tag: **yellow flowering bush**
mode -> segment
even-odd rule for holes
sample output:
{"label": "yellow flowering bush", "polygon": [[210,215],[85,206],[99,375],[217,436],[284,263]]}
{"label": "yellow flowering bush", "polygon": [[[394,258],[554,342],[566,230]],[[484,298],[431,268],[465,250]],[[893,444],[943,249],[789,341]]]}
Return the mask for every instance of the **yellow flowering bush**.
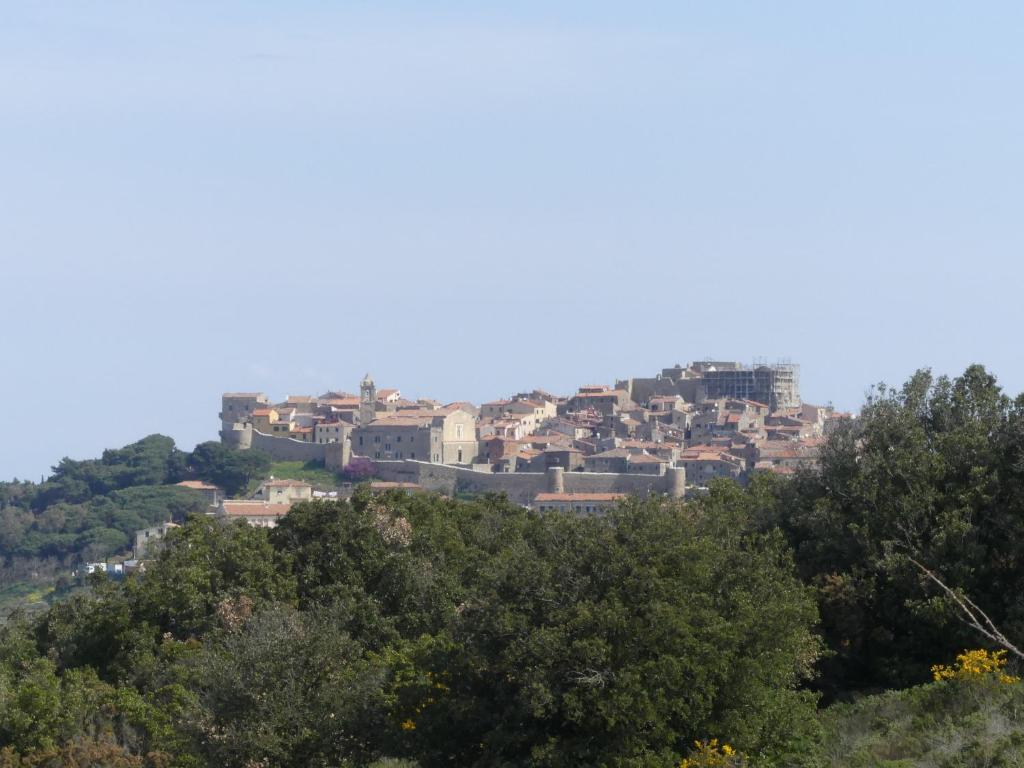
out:
{"label": "yellow flowering bush", "polygon": [[720,744],[718,739],[694,741],[695,750],[688,758],[684,758],[679,764],[679,768],[737,768],[743,764],[742,757],[733,747],[725,743]]}
{"label": "yellow flowering bush", "polygon": [[992,677],[1004,684],[1015,684],[1020,682],[1021,677],[1005,673],[1007,650],[1002,650],[991,652],[984,649],[966,650],[957,656],[955,666],[934,665],[931,669],[935,681],[954,680],[975,680]]}

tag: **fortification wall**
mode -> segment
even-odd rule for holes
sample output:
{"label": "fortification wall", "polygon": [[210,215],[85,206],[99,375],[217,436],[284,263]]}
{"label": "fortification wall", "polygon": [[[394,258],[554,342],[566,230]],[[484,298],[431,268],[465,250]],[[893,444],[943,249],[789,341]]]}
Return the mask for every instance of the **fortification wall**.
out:
{"label": "fortification wall", "polygon": [[240,450],[246,450],[251,448],[252,434],[252,429],[251,425],[239,422],[229,424],[224,424],[220,434],[223,444],[229,447]]}
{"label": "fortification wall", "polygon": [[278,461],[325,461],[325,444],[309,443],[288,438],[271,436],[253,429],[251,433],[251,447],[265,452]]}
{"label": "fortification wall", "polygon": [[522,504],[530,504],[538,493],[553,492],[582,493],[621,493],[643,495],[650,493],[665,494],[678,498],[684,495],[685,473],[681,468],[670,469],[664,476],[609,473],[569,472],[526,473],[487,473],[460,467],[408,460],[374,461],[379,479],[388,481],[416,483],[425,489],[451,495],[458,493],[505,493],[511,501]]}

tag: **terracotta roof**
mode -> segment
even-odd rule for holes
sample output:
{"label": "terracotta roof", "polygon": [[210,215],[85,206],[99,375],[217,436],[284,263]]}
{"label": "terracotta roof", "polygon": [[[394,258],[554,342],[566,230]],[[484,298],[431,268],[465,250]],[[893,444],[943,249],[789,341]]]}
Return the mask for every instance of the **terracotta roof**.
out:
{"label": "terracotta roof", "polygon": [[256,500],[246,500],[242,501],[222,501],[221,508],[226,516],[274,516],[279,517],[287,514],[291,507],[292,503],[272,503]]}
{"label": "terracotta roof", "polygon": [[650,464],[655,463],[659,464],[663,463],[667,463],[665,459],[647,454],[630,454],[627,460],[631,463]]}
{"label": "terracotta roof", "polygon": [[252,411],[252,416],[270,416],[274,409],[270,408],[257,408]]}
{"label": "terracotta roof", "polygon": [[626,494],[618,493],[538,493],[534,500],[535,503],[550,502],[558,502],[617,501],[626,497]]}
{"label": "terracotta roof", "polygon": [[574,395],[573,398],[602,398],[612,396],[617,397],[628,396],[628,393],[624,390],[607,390],[599,392],[580,392]]}
{"label": "terracotta roof", "polygon": [[358,406],[360,403],[360,399],[354,396],[353,397],[335,398],[329,398],[322,401],[325,404],[334,407],[343,407]]}
{"label": "terracotta roof", "polygon": [[652,441],[627,439],[621,442],[620,447],[627,448],[631,448],[652,449],[657,450],[665,447],[664,444]]}
{"label": "terracotta roof", "polygon": [[625,448],[615,448],[594,454],[587,458],[625,458],[631,455]]}
{"label": "terracotta roof", "polygon": [[215,490],[219,491],[221,490],[218,486],[199,480],[185,480],[176,484],[177,486],[196,490]]}

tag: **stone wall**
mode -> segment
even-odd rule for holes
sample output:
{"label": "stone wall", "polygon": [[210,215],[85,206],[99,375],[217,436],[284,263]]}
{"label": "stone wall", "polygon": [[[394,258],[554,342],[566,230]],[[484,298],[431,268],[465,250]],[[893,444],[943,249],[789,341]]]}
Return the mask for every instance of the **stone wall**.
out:
{"label": "stone wall", "polygon": [[278,437],[271,436],[253,429],[251,433],[251,448],[260,450],[268,454],[276,461],[317,461],[321,462],[325,460],[327,444],[308,443],[290,438]]}
{"label": "stone wall", "polygon": [[666,494],[679,498],[684,495],[685,473],[682,468],[672,468],[663,476],[610,473],[566,472],[554,468],[544,473],[521,472],[511,473],[482,472],[460,467],[407,460],[399,461],[375,461],[377,477],[387,481],[416,483],[425,489],[451,495],[458,493],[505,493],[511,501],[522,504],[529,504],[539,492],[587,493]]}

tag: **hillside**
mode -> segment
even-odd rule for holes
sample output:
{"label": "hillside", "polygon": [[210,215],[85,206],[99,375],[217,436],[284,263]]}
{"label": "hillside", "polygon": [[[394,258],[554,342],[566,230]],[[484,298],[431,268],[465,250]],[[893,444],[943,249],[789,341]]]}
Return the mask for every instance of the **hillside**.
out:
{"label": "hillside", "polygon": [[133,531],[166,521],[182,522],[189,513],[205,511],[207,505],[197,494],[174,484],[185,478],[198,478],[220,483],[234,492],[244,488],[255,477],[263,478],[271,463],[257,451],[240,456],[215,443],[203,443],[190,454],[177,449],[171,437],[152,435],[123,448],[106,450],[99,459],[79,461],[64,458],[53,470],[52,474],[44,483],[0,482],[0,616],[4,616],[16,605],[36,605],[67,585],[69,573],[83,563],[130,551]]}
{"label": "hillside", "polygon": [[115,583],[98,578],[86,589],[0,631],[0,765],[228,766],[579,766],[721,768],[955,768],[1024,766],[1024,711],[1019,658],[962,620],[967,599],[1020,646],[1024,628],[1024,397],[1009,398],[979,365],[953,380],[920,371],[900,388],[876,387],[859,416],[828,434],[819,467],[789,476],[758,475],[746,487],[721,479],[692,499],[632,498],[602,516],[529,511],[499,496],[462,499],[359,487],[351,500],[300,502],[272,529],[220,522],[172,505],[169,484],[183,475],[206,477],[238,492],[271,468],[267,457],[204,443],[185,455],[157,436],[90,462],[63,462],[47,483],[5,485],[5,520],[14,521],[6,557],[10,570],[52,551],[70,559],[123,542],[124,527],[159,511],[186,516],[150,569]]}

